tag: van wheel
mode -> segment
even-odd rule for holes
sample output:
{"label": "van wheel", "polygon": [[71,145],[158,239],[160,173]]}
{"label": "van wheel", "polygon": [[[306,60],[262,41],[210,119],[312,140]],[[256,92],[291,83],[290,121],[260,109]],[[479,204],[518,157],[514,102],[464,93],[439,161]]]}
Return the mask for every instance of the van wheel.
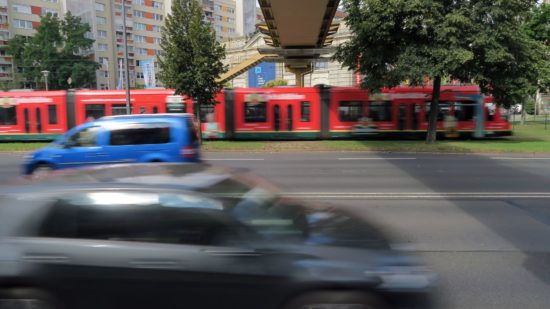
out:
{"label": "van wheel", "polygon": [[62,308],[51,294],[38,290],[27,288],[17,288],[19,289],[0,290],[0,309],[25,309],[29,308],[38,309],[60,309]]}
{"label": "van wheel", "polygon": [[[53,169],[50,165],[45,163],[40,163],[42,164],[38,164],[34,169],[32,174],[36,176],[39,176],[46,175],[52,172],[53,170]],[[0,309],[2,309],[1,307]]]}
{"label": "van wheel", "polygon": [[287,304],[282,307],[282,309],[343,309],[382,309],[387,307],[376,297],[368,293],[337,291],[321,291],[304,294],[296,297],[290,300]]}

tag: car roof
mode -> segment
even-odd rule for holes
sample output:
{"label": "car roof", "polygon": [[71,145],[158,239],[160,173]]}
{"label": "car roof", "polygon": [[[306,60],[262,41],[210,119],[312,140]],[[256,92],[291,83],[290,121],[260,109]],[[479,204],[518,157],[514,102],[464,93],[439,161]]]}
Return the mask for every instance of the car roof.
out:
{"label": "car roof", "polygon": [[157,119],[162,119],[185,118],[190,118],[194,116],[189,113],[161,113],[159,114],[135,114],[125,115],[105,116],[100,118],[96,121],[101,121],[122,120],[134,120]]}
{"label": "car roof", "polygon": [[100,189],[107,189],[111,188],[149,191],[150,188],[163,189],[175,189],[187,191],[206,191],[210,188],[225,181],[232,180],[250,187],[261,186],[274,193],[278,192],[277,188],[263,180],[251,175],[247,170],[214,166],[202,163],[146,163],[142,164],[104,165],[96,167],[68,170],[62,170],[43,177],[32,177],[21,178],[13,182],[11,186],[4,188],[0,193],[5,195],[16,194],[26,194],[30,192],[46,192],[50,190],[60,191],[69,190]]}

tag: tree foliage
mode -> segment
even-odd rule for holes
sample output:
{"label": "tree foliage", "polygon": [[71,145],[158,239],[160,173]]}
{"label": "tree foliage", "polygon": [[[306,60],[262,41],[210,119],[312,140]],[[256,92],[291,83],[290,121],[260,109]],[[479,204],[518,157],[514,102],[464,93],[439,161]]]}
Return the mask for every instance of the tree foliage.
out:
{"label": "tree foliage", "polygon": [[216,104],[215,97],[224,85],[217,81],[218,76],[227,70],[221,61],[225,56],[225,48],[216,41],[215,33],[209,24],[203,20],[203,10],[196,0],[173,0],[172,5],[172,12],[166,17],[164,26],[162,30],[161,46],[162,50],[161,54],[158,58],[160,69],[159,78],[166,86],[175,89],[176,94],[181,94],[195,99],[198,106]]}
{"label": "tree foliage", "polygon": [[265,82],[264,88],[269,88],[281,86],[287,86],[288,84],[289,83],[285,80],[279,79],[275,80],[271,80],[266,83]]}
{"label": "tree foliage", "polygon": [[[91,30],[89,25],[82,22],[80,18],[68,12],[63,20],[49,14],[42,18],[39,26],[34,36],[27,38],[18,35],[7,42],[7,52],[14,57],[15,66],[20,68],[23,79],[31,82],[40,87],[44,86],[42,70],[49,71],[48,82],[50,90],[65,89],[72,87],[92,87],[95,80],[95,71],[101,66],[85,55],[95,42],[84,35]],[[67,82],[69,77],[73,80],[71,86]]]}
{"label": "tree foliage", "polygon": [[484,93],[493,94],[496,102],[507,106],[522,98],[536,86],[546,56],[541,44],[532,39],[521,29],[523,19],[536,4],[536,0],[511,0],[503,1],[475,0],[344,0],[344,6],[348,14],[346,21],[352,32],[352,39],[339,47],[334,57],[350,69],[359,71],[363,77],[361,86],[377,92],[381,87],[394,87],[407,80],[413,85],[422,85],[427,76],[435,82],[429,121],[428,143],[434,141],[439,92],[439,82],[445,77],[467,81],[475,81]]}

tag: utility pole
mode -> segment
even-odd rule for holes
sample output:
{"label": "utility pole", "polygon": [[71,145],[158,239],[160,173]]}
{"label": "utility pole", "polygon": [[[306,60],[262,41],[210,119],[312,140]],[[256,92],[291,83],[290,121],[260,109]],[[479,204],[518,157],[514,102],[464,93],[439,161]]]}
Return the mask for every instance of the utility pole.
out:
{"label": "utility pole", "polygon": [[131,115],[130,87],[129,84],[129,77],[128,56],[127,35],[126,30],[127,32],[126,23],[126,5],[124,0],[123,3],[123,29],[124,51],[125,73],[125,79],[126,101],[126,113]]}
{"label": "utility pole", "polygon": [[48,83],[48,76],[50,72],[48,70],[44,70],[40,72],[44,75],[45,85],[45,90],[47,91],[49,90]]}

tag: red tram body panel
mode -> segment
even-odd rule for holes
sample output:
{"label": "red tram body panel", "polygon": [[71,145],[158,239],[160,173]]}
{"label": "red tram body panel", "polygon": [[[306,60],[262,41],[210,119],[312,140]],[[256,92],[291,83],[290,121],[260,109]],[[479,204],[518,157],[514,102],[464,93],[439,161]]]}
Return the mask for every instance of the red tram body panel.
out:
{"label": "red tram body panel", "polygon": [[281,139],[304,138],[320,138],[320,101],[318,88],[310,88],[245,88],[235,89],[233,105],[235,130],[234,135],[236,139]]}
{"label": "red tram body panel", "polygon": [[34,92],[0,92],[0,140],[51,140],[56,136],[63,133],[68,129],[66,115],[66,103],[67,95],[65,91],[38,91]]}

